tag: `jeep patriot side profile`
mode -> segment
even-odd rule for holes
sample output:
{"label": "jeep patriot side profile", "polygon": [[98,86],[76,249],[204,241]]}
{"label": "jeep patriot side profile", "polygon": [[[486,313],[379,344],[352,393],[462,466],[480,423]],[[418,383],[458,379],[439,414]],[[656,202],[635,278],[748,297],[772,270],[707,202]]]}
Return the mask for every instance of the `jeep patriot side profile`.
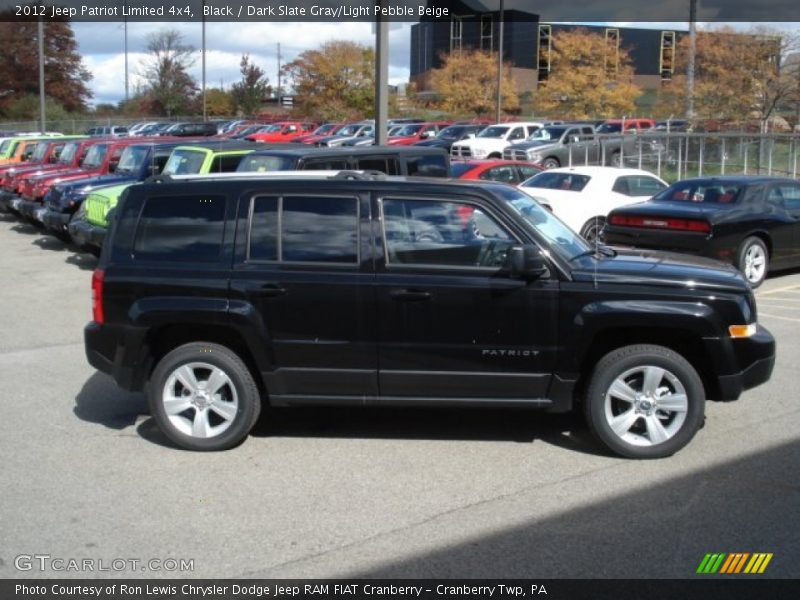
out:
{"label": "jeep patriot side profile", "polygon": [[355,405],[526,407],[559,413],[580,406],[595,436],[610,450],[625,457],[652,458],[670,455],[689,443],[703,422],[705,400],[735,400],[745,390],[769,380],[774,363],[775,341],[757,321],[755,297],[735,268],[695,257],[592,247],[529,196],[507,185],[482,182],[344,175],[317,179],[221,177],[132,186],[122,196],[93,278],[93,321],[84,329],[88,361],[128,390],[148,390],[151,412],[164,433],[179,446],[197,450],[227,449],[243,441],[259,416],[260,406]]}

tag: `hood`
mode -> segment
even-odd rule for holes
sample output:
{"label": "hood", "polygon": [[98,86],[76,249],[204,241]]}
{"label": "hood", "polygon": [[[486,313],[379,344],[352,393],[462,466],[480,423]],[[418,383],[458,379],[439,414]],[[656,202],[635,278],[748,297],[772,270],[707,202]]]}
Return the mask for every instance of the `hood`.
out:
{"label": "hood", "polygon": [[705,289],[711,291],[742,293],[750,290],[749,285],[739,271],[728,264],[696,256],[642,249],[615,249],[616,254],[612,256],[585,256],[573,261],[573,278],[577,281],[585,281],[601,283],[633,285],[652,285],[684,289]]}
{"label": "hood", "polygon": [[86,186],[96,187],[113,185],[128,182],[138,181],[138,177],[130,174],[125,175],[119,174],[108,174],[104,175],[96,176],[69,182],[69,183],[62,186],[65,190],[72,189],[82,188]]}

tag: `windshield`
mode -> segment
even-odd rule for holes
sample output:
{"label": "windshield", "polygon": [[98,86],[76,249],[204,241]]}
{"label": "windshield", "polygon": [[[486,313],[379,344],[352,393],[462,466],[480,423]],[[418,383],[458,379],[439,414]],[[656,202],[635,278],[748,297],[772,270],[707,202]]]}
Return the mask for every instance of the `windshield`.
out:
{"label": "windshield", "polygon": [[58,162],[61,164],[71,164],[74,158],[79,145],[78,143],[69,143],[64,146],[62,151],[59,156]]}
{"label": "windshield", "polygon": [[423,125],[406,125],[401,128],[395,135],[400,136],[411,136],[416,134],[422,129]]}
{"label": "windshield", "polygon": [[16,141],[12,139],[8,139],[10,140],[6,140],[0,144],[0,155],[5,155],[5,154],[13,143]]}
{"label": "windshield", "polygon": [[279,132],[285,127],[281,124],[275,124],[269,126],[262,130],[262,133],[275,133]]}
{"label": "windshield", "polygon": [[41,142],[36,145],[34,152],[31,157],[31,161],[40,162],[44,157],[51,142]]}
{"label": "windshield", "polygon": [[596,129],[596,133],[604,134],[613,133],[620,133],[622,128],[621,123],[603,123]]}
{"label": "windshield", "polygon": [[340,136],[355,136],[358,131],[362,125],[350,125],[344,127],[338,131],[335,135]]}
{"label": "windshield", "polygon": [[579,192],[583,190],[591,179],[589,176],[579,174],[572,172],[561,172],[545,171],[534,176],[520,184],[522,188],[537,188],[555,190]]}
{"label": "windshield", "polygon": [[464,132],[466,131],[466,127],[460,126],[451,126],[445,128],[439,132],[438,137],[442,139],[459,139]]}
{"label": "windshield", "polygon": [[295,162],[293,159],[281,156],[260,155],[250,155],[243,157],[237,168],[237,172],[269,172],[276,171],[291,170],[295,168]]}
{"label": "windshield", "polygon": [[337,124],[326,124],[321,126],[314,130],[313,135],[325,135],[329,134],[333,132],[337,126]]}
{"label": "windshield", "polygon": [[519,214],[537,231],[550,242],[548,246],[550,250],[556,253],[565,260],[570,260],[591,250],[586,241],[561,221],[551,212],[544,208],[531,197],[511,186],[499,186],[493,190],[510,206]]}
{"label": "windshield", "polygon": [[148,154],[148,150],[146,146],[128,146],[123,151],[118,165],[116,171],[118,173],[133,173],[139,170],[141,167]]}
{"label": "windshield", "polygon": [[195,151],[187,149],[175,149],[172,153],[161,174],[173,175],[184,174],[198,174],[200,171],[205,160],[205,153],[201,151]]}
{"label": "windshield", "polygon": [[478,134],[477,137],[486,138],[502,138],[509,130],[509,126],[490,126],[485,129]]}
{"label": "windshield", "polygon": [[542,141],[557,140],[561,138],[567,128],[561,127],[545,127],[539,129],[527,138],[530,141]]}
{"label": "windshield", "polygon": [[657,202],[685,202],[709,204],[734,204],[740,198],[743,186],[736,184],[727,184],[717,181],[688,181],[674,184],[653,197],[650,201]]}
{"label": "windshield", "polygon": [[97,168],[101,166],[105,157],[108,147],[106,144],[98,144],[91,147],[88,151],[86,156],[83,161],[81,166],[86,169],[90,169]]}

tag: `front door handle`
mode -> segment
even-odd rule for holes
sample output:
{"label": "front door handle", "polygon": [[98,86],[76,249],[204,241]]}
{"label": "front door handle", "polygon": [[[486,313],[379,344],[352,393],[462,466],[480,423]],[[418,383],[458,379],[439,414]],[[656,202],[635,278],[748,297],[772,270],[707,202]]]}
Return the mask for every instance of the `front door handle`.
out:
{"label": "front door handle", "polygon": [[275,297],[280,296],[286,294],[287,290],[283,287],[278,284],[265,284],[256,290],[256,294],[263,297]]}
{"label": "front door handle", "polygon": [[390,297],[396,300],[403,301],[424,301],[432,298],[432,293],[420,290],[406,289],[400,289],[390,291]]}

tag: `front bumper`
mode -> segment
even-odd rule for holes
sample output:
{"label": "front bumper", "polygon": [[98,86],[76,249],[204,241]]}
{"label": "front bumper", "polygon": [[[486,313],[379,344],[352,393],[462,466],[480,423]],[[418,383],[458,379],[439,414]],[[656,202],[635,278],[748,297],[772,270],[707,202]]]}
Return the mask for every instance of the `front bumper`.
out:
{"label": "front bumper", "polygon": [[89,223],[85,220],[76,218],[68,222],[67,229],[71,237],[76,244],[80,246],[89,246],[102,247],[106,233],[106,229]]}
{"label": "front bumper", "polygon": [[17,204],[16,209],[22,216],[35,220],[36,211],[41,208],[42,208],[42,204],[33,200],[20,199],[19,203]]}
{"label": "front bumper", "polygon": [[[717,363],[714,367],[716,373],[724,373],[716,376],[718,387],[717,393],[711,399],[726,401],[738,400],[742,392],[767,382],[771,376],[775,364],[776,348],[776,342],[769,330],[759,324],[757,332],[753,337],[742,339],[705,339],[707,348],[713,361]],[[727,374],[721,366],[720,362],[737,365],[735,372]]]}
{"label": "front bumper", "polygon": [[16,195],[12,192],[7,191],[3,190],[5,191],[0,191],[0,209],[4,212],[8,211],[9,209],[11,199]]}
{"label": "front bumper", "polygon": [[67,231],[67,226],[70,221],[71,215],[67,213],[58,212],[48,208],[44,208],[39,220],[49,229],[61,231]]}

